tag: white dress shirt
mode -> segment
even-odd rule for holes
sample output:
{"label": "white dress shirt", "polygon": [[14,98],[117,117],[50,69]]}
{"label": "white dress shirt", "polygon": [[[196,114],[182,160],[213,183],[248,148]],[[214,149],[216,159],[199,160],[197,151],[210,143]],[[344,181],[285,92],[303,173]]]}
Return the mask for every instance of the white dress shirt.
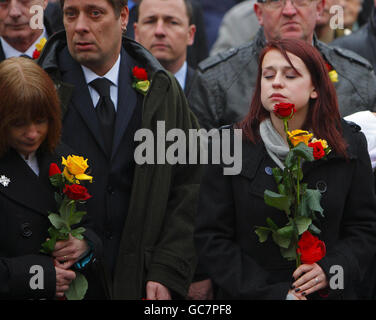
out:
{"label": "white dress shirt", "polygon": [[179,83],[182,89],[184,90],[185,88],[186,77],[188,68],[187,66],[187,62],[185,61],[182,67],[175,73],[175,77]]}
{"label": "white dress shirt", "polygon": [[39,175],[39,167],[36,155],[36,153],[34,152],[30,154],[29,155],[27,160],[24,155],[20,153],[19,154],[21,157],[32,170],[38,177]]}
{"label": "white dress shirt", "polygon": [[118,94],[118,83],[119,79],[120,61],[120,53],[116,62],[113,66],[103,77],[99,76],[94,72],[85,66],[81,65],[85,78],[86,82],[88,85],[89,91],[93,102],[94,108],[95,108],[99,100],[100,96],[98,92],[91,86],[88,84],[92,81],[98,78],[105,78],[113,84],[110,87],[110,95],[116,111],[117,110]]}
{"label": "white dress shirt", "polygon": [[22,55],[26,55],[30,57],[31,59],[33,56],[33,54],[36,48],[36,44],[40,42],[43,37],[47,39],[48,38],[45,27],[44,30],[41,35],[29,48],[29,49],[24,52],[19,51],[14,48],[9,44],[1,37],[0,36],[0,40],[5,56],[6,59],[12,57],[18,57]]}

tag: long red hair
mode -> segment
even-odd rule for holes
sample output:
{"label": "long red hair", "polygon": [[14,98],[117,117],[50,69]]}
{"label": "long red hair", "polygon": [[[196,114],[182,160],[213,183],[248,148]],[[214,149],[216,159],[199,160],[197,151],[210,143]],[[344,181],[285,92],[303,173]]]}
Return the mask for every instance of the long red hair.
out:
{"label": "long red hair", "polygon": [[286,59],[293,69],[294,67],[288,57],[287,52],[295,55],[303,61],[307,68],[311,76],[312,83],[315,88],[319,96],[315,99],[311,99],[309,103],[309,111],[302,129],[312,131],[317,139],[325,139],[333,150],[337,153],[346,157],[346,149],[347,145],[342,135],[342,130],[337,98],[335,89],[329,77],[327,68],[324,60],[316,48],[302,40],[294,39],[284,39],[282,40],[270,41],[262,51],[259,58],[258,72],[256,85],[250,109],[244,120],[238,123],[236,127],[242,129],[245,138],[255,143],[260,138],[259,133],[259,126],[262,121],[269,117],[269,113],[263,106],[261,100],[261,87],[262,63],[266,53],[273,49],[277,49]]}

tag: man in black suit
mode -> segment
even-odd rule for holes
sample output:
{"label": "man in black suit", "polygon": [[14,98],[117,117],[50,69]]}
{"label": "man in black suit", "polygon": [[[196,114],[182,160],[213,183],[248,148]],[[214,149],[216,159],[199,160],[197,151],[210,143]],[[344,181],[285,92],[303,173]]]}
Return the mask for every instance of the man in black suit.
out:
{"label": "man in black suit", "polygon": [[138,16],[136,22],[134,23],[135,39],[147,49],[155,56],[165,69],[174,74],[185,93],[189,101],[190,92],[192,80],[195,75],[195,70],[190,67],[187,62],[187,48],[193,44],[195,39],[196,27],[193,23],[193,12],[192,5],[189,0],[141,0],[138,6]]}
{"label": "man in black suit", "polygon": [[33,22],[39,23],[37,17],[38,13],[43,13],[42,11],[31,13],[29,9],[33,6],[40,6],[40,9],[45,9],[48,3],[48,0],[32,0],[28,1],[12,0],[0,1],[0,62],[9,57],[25,55],[32,58],[37,45],[43,37],[47,39],[52,33],[52,31],[46,19],[44,19],[43,28],[39,29],[37,25],[33,25]]}
{"label": "man in black suit", "polygon": [[[163,122],[166,128],[178,128],[187,131],[198,126],[197,120],[188,107],[184,95],[173,76],[167,73],[153,56],[138,43],[122,36],[128,21],[129,12],[126,0],[62,0],[65,31],[59,32],[49,39],[38,62],[52,77],[58,90],[64,115],[62,139],[68,145],[88,159],[94,181],[88,188],[93,197],[88,205],[88,213],[95,222],[95,231],[102,238],[104,250],[104,262],[109,274],[108,288],[112,297],[116,299],[166,299],[185,296],[194,271],[196,259],[193,238],[194,210],[199,187],[200,173],[198,166],[175,166],[164,163],[140,163],[136,154],[135,134],[142,128],[157,137],[157,127]],[[140,82],[134,77],[135,67],[142,68],[137,77],[141,80],[145,76],[151,84],[144,82],[143,90],[132,85]],[[158,142],[150,146],[155,150],[159,147]]]}

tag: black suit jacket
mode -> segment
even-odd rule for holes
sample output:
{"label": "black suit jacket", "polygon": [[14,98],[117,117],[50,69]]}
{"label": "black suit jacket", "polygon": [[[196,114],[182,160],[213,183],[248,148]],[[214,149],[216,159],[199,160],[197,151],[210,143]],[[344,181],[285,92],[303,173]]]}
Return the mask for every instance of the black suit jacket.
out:
{"label": "black suit jacket", "polygon": [[132,87],[132,68],[137,64],[122,48],[120,65],[118,99],[112,154],[108,155],[105,150],[104,143],[99,124],[81,66],[70,55],[66,46],[58,55],[59,68],[63,82],[72,88],[70,97],[66,97],[69,103],[63,119],[63,129],[62,140],[71,147],[83,154],[88,161],[94,181],[88,188],[93,197],[88,207],[88,211],[96,226],[95,231],[103,240],[105,263],[111,274],[114,268],[121,236],[129,205],[132,185],[134,166],[134,134],[141,124],[141,117],[143,96],[135,91]]}
{"label": "black suit jacket", "polygon": [[[44,24],[46,28],[46,32],[48,37],[49,37],[55,32],[59,30],[60,29],[55,30],[51,25],[48,18],[44,17]],[[4,60],[5,60],[5,54],[2,46],[0,42],[0,62]]]}

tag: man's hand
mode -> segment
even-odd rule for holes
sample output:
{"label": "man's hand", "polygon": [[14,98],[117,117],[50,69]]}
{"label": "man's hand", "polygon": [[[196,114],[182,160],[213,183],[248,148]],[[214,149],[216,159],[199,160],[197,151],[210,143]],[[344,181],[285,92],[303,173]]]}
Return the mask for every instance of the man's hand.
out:
{"label": "man's hand", "polygon": [[213,298],[213,288],[211,279],[205,279],[205,280],[194,282],[190,285],[189,290],[187,297],[188,300],[212,300]]}
{"label": "man's hand", "polygon": [[149,300],[171,300],[171,295],[168,288],[161,284],[157,282],[152,281],[148,281],[146,285],[146,299]]}

